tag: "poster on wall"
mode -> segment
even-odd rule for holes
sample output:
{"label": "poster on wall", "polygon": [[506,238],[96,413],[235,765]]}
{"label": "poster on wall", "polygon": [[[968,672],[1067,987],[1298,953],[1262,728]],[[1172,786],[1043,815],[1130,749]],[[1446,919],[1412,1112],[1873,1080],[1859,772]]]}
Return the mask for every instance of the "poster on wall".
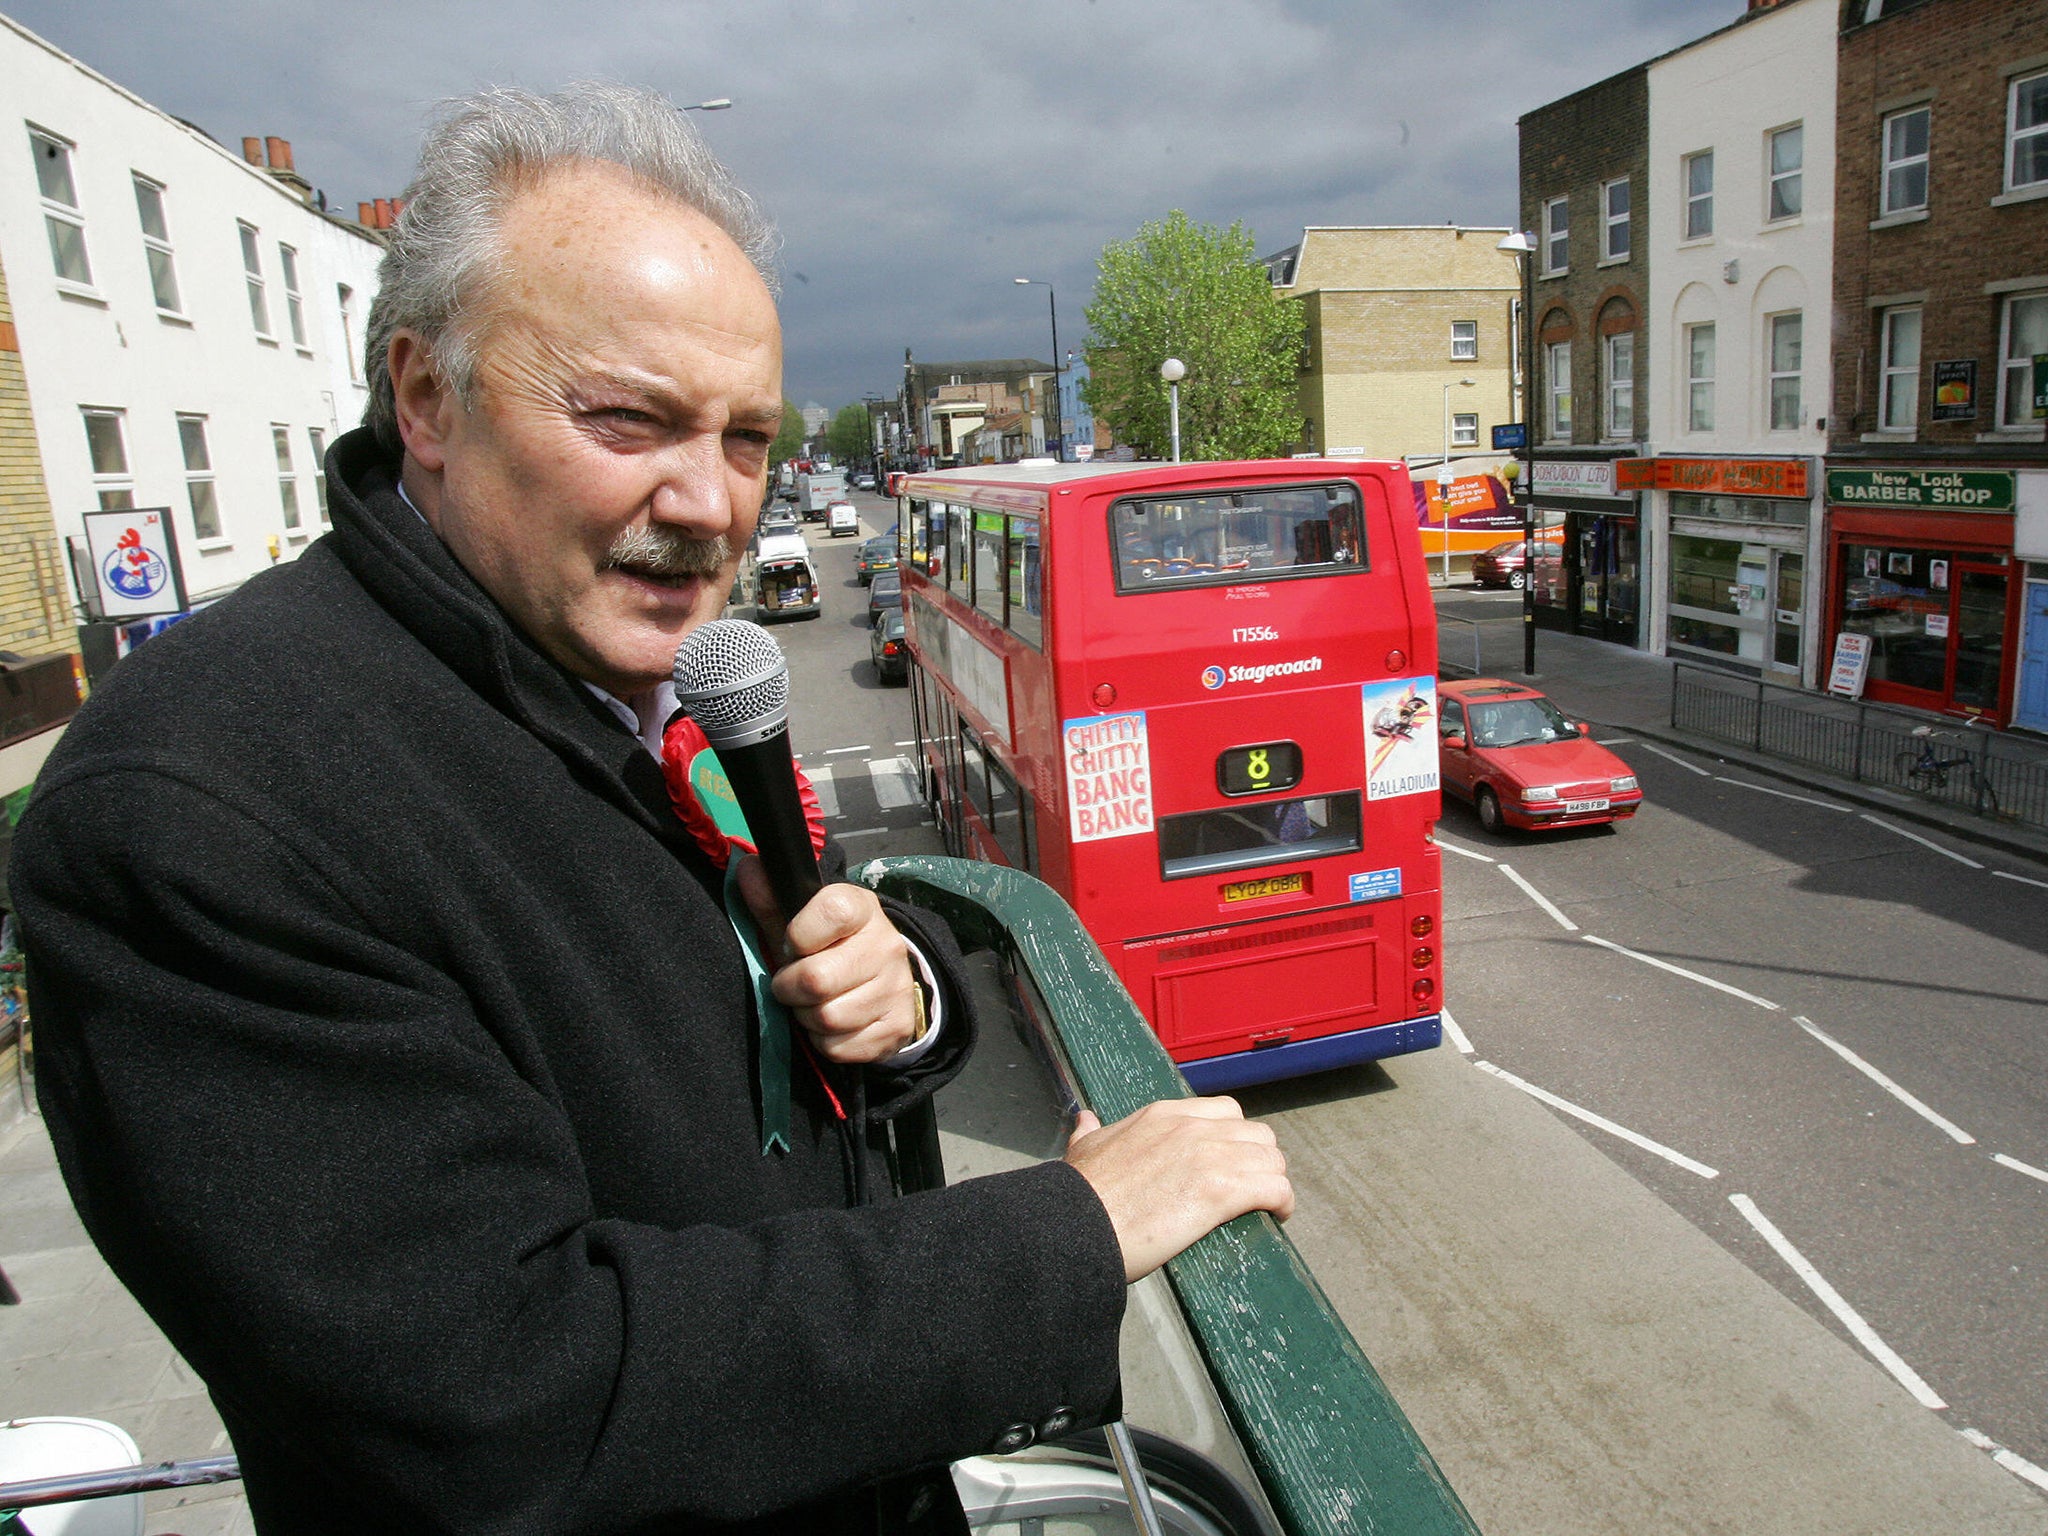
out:
{"label": "poster on wall", "polygon": [[1072,839],[1076,843],[1152,832],[1153,828],[1147,720],[1143,710],[1118,715],[1077,717],[1062,723],[1062,748]]}
{"label": "poster on wall", "polygon": [[1930,577],[1928,582],[1932,590],[1947,590],[1949,583],[1949,562],[1945,560],[1932,560],[1929,566]]}
{"label": "poster on wall", "polygon": [[92,578],[97,582],[100,611],[109,619],[145,618],[182,612],[187,603],[169,507],[91,511],[83,514]]}
{"label": "poster on wall", "polygon": [[1978,415],[1976,400],[1977,363],[1975,359],[1934,361],[1932,419],[1939,421],[1972,420]]}
{"label": "poster on wall", "polygon": [[1362,696],[1367,758],[1367,797],[1370,801],[1436,791],[1439,786],[1436,680],[1431,675],[1363,685]]}

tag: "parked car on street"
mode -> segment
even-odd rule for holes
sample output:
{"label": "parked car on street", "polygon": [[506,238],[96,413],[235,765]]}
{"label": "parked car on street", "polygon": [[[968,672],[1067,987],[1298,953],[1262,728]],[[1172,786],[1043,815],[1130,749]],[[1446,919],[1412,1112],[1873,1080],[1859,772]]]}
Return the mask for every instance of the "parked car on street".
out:
{"label": "parked car on street", "polygon": [[768,509],[761,514],[757,529],[757,537],[764,540],[774,537],[800,534],[801,526],[797,514],[790,509],[777,507]]}
{"label": "parked car on street", "polygon": [[[1474,554],[1472,561],[1472,574],[1475,585],[1482,588],[1501,587],[1521,590],[1527,582],[1527,557],[1525,541],[1515,537]],[[1557,550],[1553,547],[1548,552],[1553,558]],[[1556,540],[1543,541],[1555,546]]]}
{"label": "parked car on street", "polygon": [[837,501],[830,504],[827,509],[828,535],[835,538],[844,534],[857,535],[859,530],[857,510],[850,501]]}
{"label": "parked car on street", "polygon": [[1623,759],[1589,739],[1590,726],[1569,720],[1543,693],[1521,684],[1489,677],[1439,684],[1441,782],[1445,793],[1471,801],[1485,829],[1496,833],[1510,827],[1530,831],[1612,822],[1633,816],[1643,799],[1638,782]]}
{"label": "parked car on street", "polygon": [[894,534],[869,538],[859,546],[856,559],[856,573],[859,584],[866,587],[876,573],[895,570],[897,565],[896,540]]}
{"label": "parked car on street", "polygon": [[875,481],[873,475],[863,472],[856,475],[853,482],[856,488],[865,491],[873,491],[875,487]]}
{"label": "parked car on street", "polygon": [[907,681],[908,652],[904,618],[900,607],[883,612],[870,630],[870,653],[878,681],[885,683],[902,683]]}
{"label": "parked car on street", "polygon": [[900,611],[902,604],[900,577],[895,570],[875,574],[870,582],[868,608],[869,622],[872,627],[882,614],[892,610]]}

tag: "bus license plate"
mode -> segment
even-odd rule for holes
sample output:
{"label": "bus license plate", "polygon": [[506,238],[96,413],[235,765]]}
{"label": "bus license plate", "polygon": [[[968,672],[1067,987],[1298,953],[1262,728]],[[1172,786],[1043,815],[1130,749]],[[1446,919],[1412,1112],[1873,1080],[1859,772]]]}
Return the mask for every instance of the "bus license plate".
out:
{"label": "bus license plate", "polygon": [[1290,875],[1227,883],[1222,888],[1222,897],[1226,903],[1302,892],[1306,887],[1306,872],[1298,872]]}
{"label": "bus license plate", "polygon": [[1567,814],[1580,814],[1608,810],[1611,802],[1604,798],[1566,801],[1563,808]]}

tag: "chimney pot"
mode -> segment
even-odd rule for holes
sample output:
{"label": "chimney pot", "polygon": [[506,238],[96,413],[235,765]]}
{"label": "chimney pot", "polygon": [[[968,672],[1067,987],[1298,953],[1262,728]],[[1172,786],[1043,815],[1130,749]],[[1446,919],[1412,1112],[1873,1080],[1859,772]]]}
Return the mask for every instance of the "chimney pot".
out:
{"label": "chimney pot", "polygon": [[378,198],[376,201],[377,227],[381,229],[389,229],[395,221],[395,214],[390,198]]}
{"label": "chimney pot", "polygon": [[264,165],[261,140],[254,136],[245,136],[242,141],[242,151],[245,162],[258,167]]}
{"label": "chimney pot", "polygon": [[358,223],[366,228],[373,228],[378,227],[376,223],[376,210],[373,202],[365,201],[358,201]]}
{"label": "chimney pot", "polygon": [[265,141],[265,148],[269,167],[274,170],[293,170],[291,147],[289,142],[277,136],[268,136]]}

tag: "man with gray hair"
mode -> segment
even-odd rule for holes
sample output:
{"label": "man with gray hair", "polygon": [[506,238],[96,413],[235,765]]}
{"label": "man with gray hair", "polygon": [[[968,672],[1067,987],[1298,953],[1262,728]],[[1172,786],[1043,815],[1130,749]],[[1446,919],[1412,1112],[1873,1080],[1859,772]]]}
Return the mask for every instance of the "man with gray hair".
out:
{"label": "man with gray hair", "polygon": [[329,455],[332,535],[123,662],[46,767],[15,849],[16,886],[35,983],[45,1108],[64,1172],[93,1240],[207,1383],[242,1460],[252,1512],[264,1533],[958,1530],[946,1463],[1100,1421],[1114,1410],[1123,1286],[1230,1216],[1292,1204],[1274,1139],[1225,1100],[1180,1100],[1103,1129],[1085,1115],[1062,1162],[866,1205],[879,1130],[956,1072],[975,1028],[943,928],[850,884],[829,884],[784,927],[753,860],[737,871],[802,1047],[774,1139],[752,986],[715,861],[674,812],[659,761],[676,643],[720,610],[756,512],[782,407],[780,333],[767,278],[773,233],[672,106],[647,92],[585,85],[546,98],[493,90],[455,104],[426,142],[373,309],[370,420]]}

